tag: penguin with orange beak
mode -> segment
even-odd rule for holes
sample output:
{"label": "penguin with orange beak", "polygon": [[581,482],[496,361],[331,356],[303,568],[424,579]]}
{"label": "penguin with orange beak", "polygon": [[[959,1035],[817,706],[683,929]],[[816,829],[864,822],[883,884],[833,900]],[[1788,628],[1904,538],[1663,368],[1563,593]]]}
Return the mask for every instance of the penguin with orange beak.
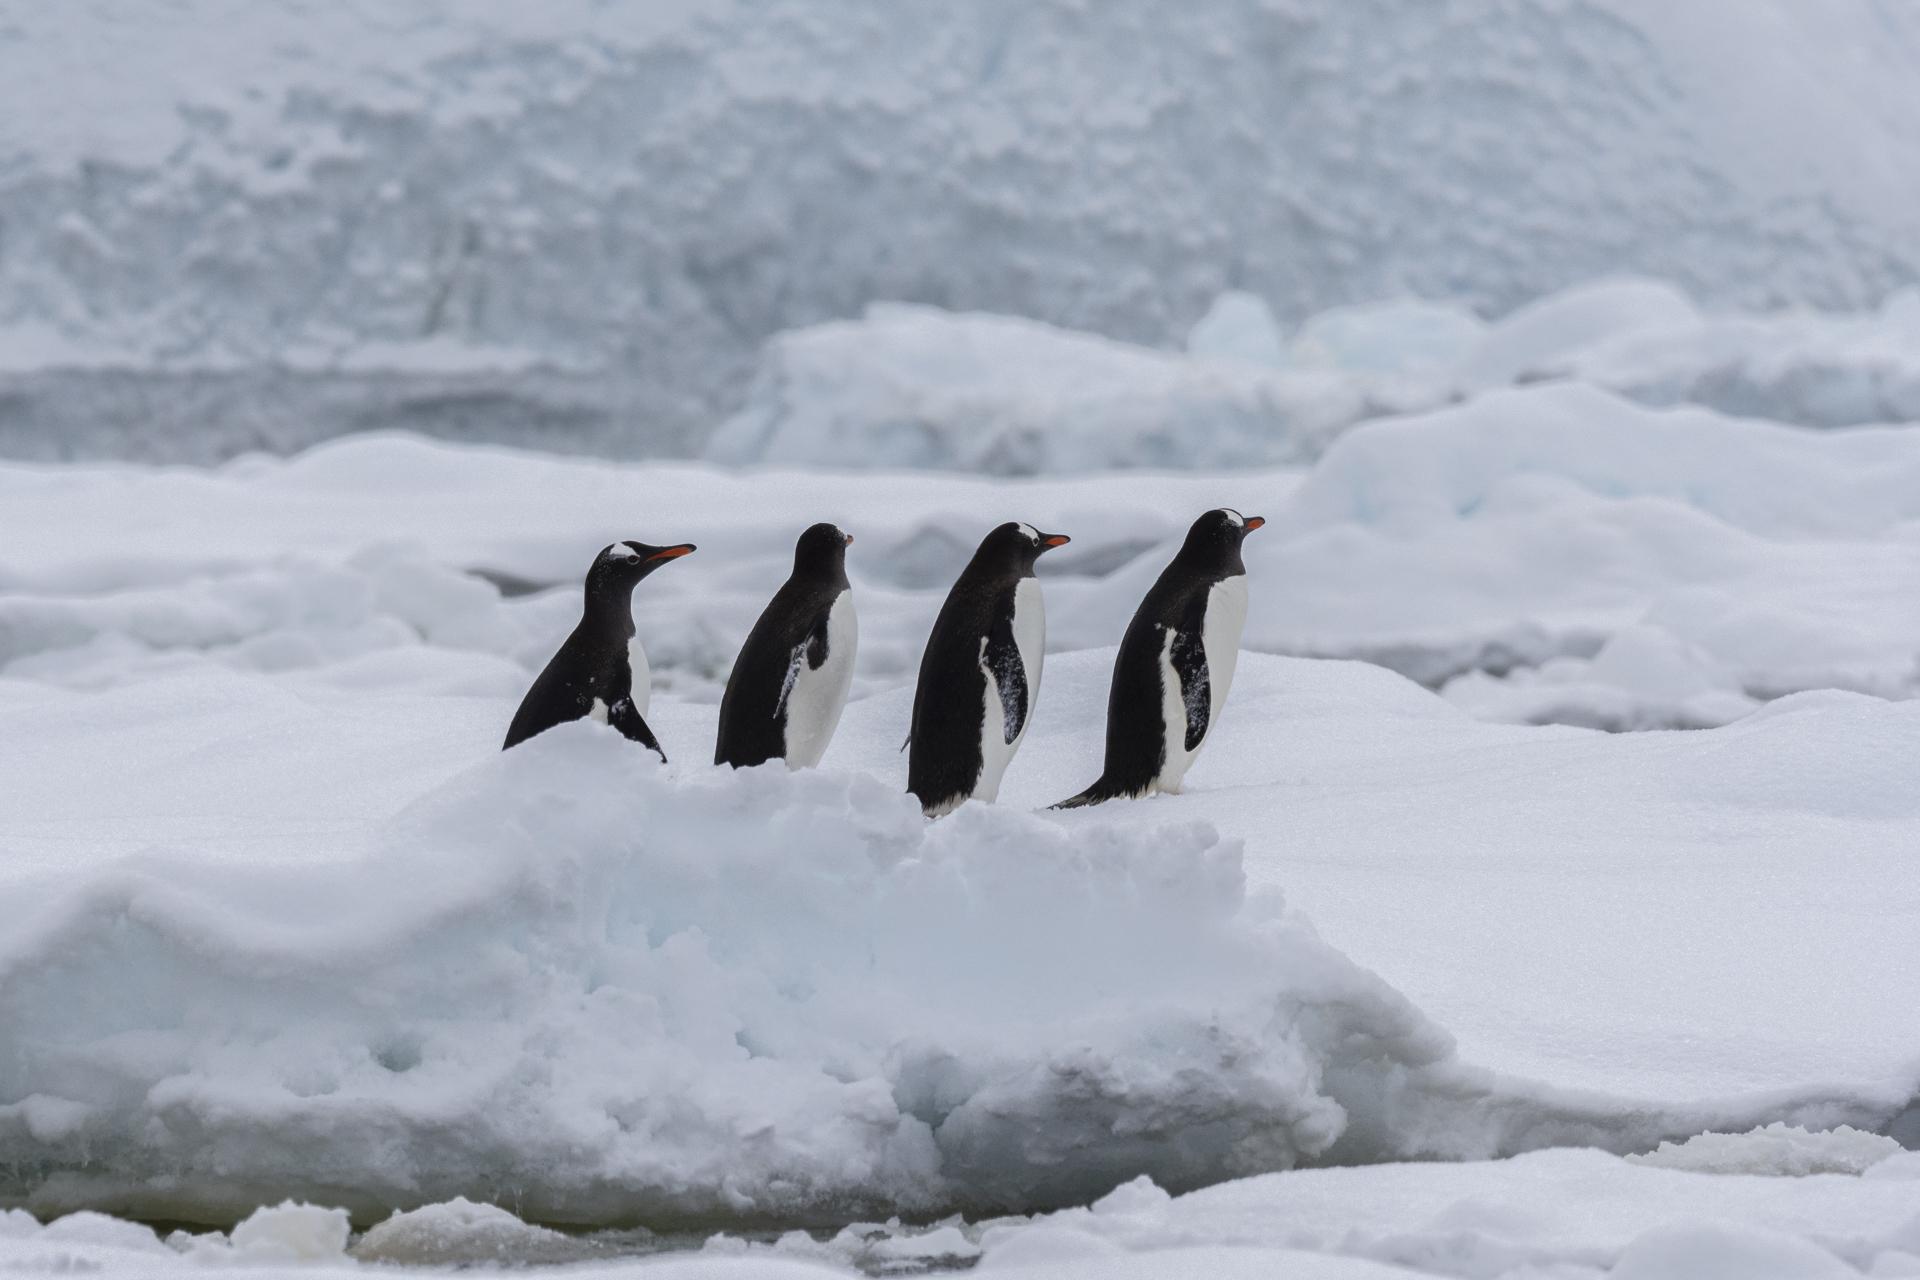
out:
{"label": "penguin with orange beak", "polygon": [[1235,671],[1249,601],[1241,545],[1247,534],[1262,527],[1265,519],[1222,508],[1206,512],[1193,523],[1181,549],[1149,590],[1121,640],[1110,688],[1103,773],[1090,787],[1054,808],[1081,807],[1116,798],[1179,792],[1184,778],[1220,714]]}
{"label": "penguin with orange beak", "polygon": [[993,529],[985,538],[953,586],[935,622],[920,667],[911,720],[908,787],[929,817],[945,814],[969,799],[994,800],[1006,769],[1023,740],[1039,688],[1045,645],[1045,617],[1034,563],[1039,556],[1070,541],[1066,535],[1041,533],[1028,524],[1010,522]]}
{"label": "penguin with orange beak", "polygon": [[508,749],[558,724],[587,717],[609,725],[667,759],[644,717],[650,700],[650,669],[631,616],[631,596],[638,583],[660,567],[697,549],[690,543],[662,546],[627,541],[611,544],[597,555],[586,576],[583,617],[530,687],[511,723],[502,749]]}

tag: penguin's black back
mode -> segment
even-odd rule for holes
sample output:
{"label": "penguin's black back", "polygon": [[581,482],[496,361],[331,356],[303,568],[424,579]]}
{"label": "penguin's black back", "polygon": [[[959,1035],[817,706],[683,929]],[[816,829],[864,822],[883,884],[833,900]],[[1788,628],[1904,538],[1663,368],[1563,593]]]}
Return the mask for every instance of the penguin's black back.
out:
{"label": "penguin's black back", "polygon": [[831,524],[814,525],[800,537],[794,570],[753,625],[730,674],[720,708],[715,764],[747,767],[786,757],[786,716],[782,701],[796,647],[806,645],[805,662],[815,670],[828,659],[829,615],[838,597],[850,587],[844,560],[845,536]]}
{"label": "penguin's black back", "polygon": [[1025,688],[1025,672],[997,655],[1018,652],[1011,633],[1019,581],[1032,577],[1037,535],[1023,526],[1009,522],[990,533],[956,581],[936,618],[919,670],[909,740],[908,790],[929,810],[972,792],[983,766],[980,737],[987,675],[982,666],[982,640],[987,642],[986,661],[1017,679],[1019,707],[1008,709],[1023,725],[1031,692]]}
{"label": "penguin's black back", "polygon": [[582,618],[533,683],[511,721],[502,749],[508,749],[555,726],[591,715],[596,699],[606,707],[607,723],[628,738],[666,756],[632,699],[632,673],[628,645],[635,633],[631,612],[633,587],[661,564],[695,549],[691,543],[662,547],[636,542],[612,543],[597,556],[586,577]]}
{"label": "penguin's black back", "polygon": [[631,622],[624,630],[610,625],[613,619],[584,617],[532,684],[511,722],[503,748],[509,748],[550,728],[589,715],[596,697],[610,708],[631,696],[631,676],[626,649],[631,633]]}
{"label": "penguin's black back", "polygon": [[971,792],[984,766],[979,738],[987,675],[981,665],[981,639],[1012,615],[1017,578],[1003,581],[990,574],[963,574],[950,593],[937,618],[920,666],[911,724],[908,789],[928,809]]}

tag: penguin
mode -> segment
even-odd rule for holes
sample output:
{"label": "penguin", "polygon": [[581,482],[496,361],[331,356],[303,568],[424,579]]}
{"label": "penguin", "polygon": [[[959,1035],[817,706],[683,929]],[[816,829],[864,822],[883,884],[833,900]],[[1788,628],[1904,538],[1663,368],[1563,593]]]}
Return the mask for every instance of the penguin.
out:
{"label": "penguin", "polygon": [[1024,523],[1006,523],[989,532],[957,580],[938,614],[920,665],[911,722],[908,790],[917,797],[928,817],[939,817],[972,797],[991,802],[1028,726],[1039,686],[1045,643],[1045,619],[1034,565],[1038,556],[1071,540],[1063,534],[1045,534]]}
{"label": "penguin", "polygon": [[791,769],[817,766],[834,732],[848,696],[857,645],[857,625],[844,558],[852,538],[830,523],[819,523],[802,532],[796,544],[793,571],[754,624],[732,668],[720,706],[715,764],[747,767],[782,758]]}
{"label": "penguin", "polygon": [[635,585],[661,566],[697,549],[691,542],[663,547],[630,541],[613,543],[601,551],[586,574],[583,618],[533,683],[510,724],[502,749],[508,749],[560,723],[588,717],[611,725],[628,738],[667,758],[644,718],[650,699],[650,670],[631,617],[631,595]]}
{"label": "penguin", "polygon": [[1053,807],[1070,808],[1157,792],[1175,794],[1220,713],[1233,677],[1247,610],[1247,587],[1241,549],[1245,535],[1264,526],[1265,520],[1224,508],[1206,512],[1193,523],[1182,547],[1148,592],[1124,634],[1116,660],[1109,694],[1104,768],[1099,778],[1083,792]]}

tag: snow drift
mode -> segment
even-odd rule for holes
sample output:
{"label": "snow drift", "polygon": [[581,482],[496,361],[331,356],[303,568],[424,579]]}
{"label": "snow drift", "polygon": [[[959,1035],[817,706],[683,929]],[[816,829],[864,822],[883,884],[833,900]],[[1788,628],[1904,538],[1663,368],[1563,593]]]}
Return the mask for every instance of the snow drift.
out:
{"label": "snow drift", "polygon": [[718,462],[858,468],[928,467],[1000,474],[1059,474],[1123,468],[1197,469],[1310,464],[1345,430],[1373,419],[1437,409],[1493,391],[1544,382],[1581,382],[1649,406],[1695,405],[1800,426],[1831,428],[1920,420],[1920,292],[1897,291],[1874,313],[1707,313],[1670,283],[1614,277],[1556,292],[1487,325],[1462,306],[1404,300],[1320,311],[1289,335],[1259,297],[1225,292],[1191,332],[1184,355],[1075,332],[1031,320],[876,304],[858,321],[834,321],[777,335],[764,346],[745,404],[709,440],[705,455]]}
{"label": "snow drift", "polygon": [[1009,317],[953,314],[928,307],[872,306],[859,322],[833,322],[778,336],[768,344],[743,409],[720,427],[705,451],[713,462],[889,468],[931,467],[997,474],[1057,474],[1125,467],[1185,469],[1298,464],[1317,457],[1333,434],[1361,420],[1438,403],[1446,397],[1437,389],[1331,371],[1267,369],[1243,361],[1191,358]]}
{"label": "snow drift", "polygon": [[1288,324],[1330,306],[1415,295],[1498,314],[1567,285],[1622,270],[1666,278],[1712,305],[1868,307],[1916,276],[1920,22],[1908,7],[1862,0],[1673,7],[1644,0],[1478,0],[1416,7],[1380,0],[1233,1],[1188,11],[1140,0],[1088,8],[1068,0],[923,8],[841,0],[710,0],[610,9],[581,0],[538,6],[441,0],[405,11],[195,3],[98,15],[84,6],[32,6],[0,34],[0,201],[0,350],[21,373],[0,388],[0,440],[15,455],[213,457],[380,425],[629,453],[690,448],[739,396],[758,344],[781,330],[854,315],[875,299],[1014,314],[1118,338],[1170,347],[1225,287],[1256,293]]}
{"label": "snow drift", "polygon": [[929,827],[907,797],[873,779],[760,770],[672,779],[593,725],[579,724],[469,770],[393,823],[373,856],[340,865],[255,865],[152,852],[94,872],[11,885],[0,955],[0,1195],[41,1211],[97,1206],[170,1219],[229,1219],[284,1195],[371,1211],[468,1195],[553,1221],[840,1218],[877,1210],[994,1209],[1080,1201],[1142,1170],[1175,1187],[1288,1166],[1330,1148],[1348,1126],[1348,1104],[1377,1106],[1405,1074],[1445,1058],[1450,1041],[1379,980],[1330,949],[1273,897],[1244,894],[1239,850],[1202,825],[1059,827],[1009,811],[971,810]]}

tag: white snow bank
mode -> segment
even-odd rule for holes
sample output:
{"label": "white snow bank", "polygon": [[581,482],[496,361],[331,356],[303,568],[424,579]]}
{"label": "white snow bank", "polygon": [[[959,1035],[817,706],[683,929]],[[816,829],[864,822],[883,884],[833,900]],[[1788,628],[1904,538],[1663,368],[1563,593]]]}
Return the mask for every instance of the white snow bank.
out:
{"label": "white snow bank", "polygon": [[1126,467],[1180,470],[1297,463],[1316,457],[1332,434],[1365,418],[1435,404],[1442,396],[1332,371],[1281,371],[1235,359],[1183,356],[1011,317],[956,314],[925,307],[871,306],[862,320],[827,323],[775,337],[764,351],[744,408],[717,429],[706,456],[719,462],[848,467],[928,467],[1000,474],[1072,473]]}
{"label": "white snow bank", "polygon": [[1551,1151],[1495,1163],[1396,1165],[1300,1172],[1248,1179],[1174,1198],[1144,1180],[1123,1186],[1092,1206],[985,1229],[981,1273],[1176,1276],[1182,1253],[1202,1245],[1266,1260],[1271,1275],[1302,1252],[1388,1264],[1414,1274],[1483,1277],[1512,1275],[1619,1276],[1681,1280],[1901,1275],[1920,1223],[1909,1185],[1849,1178],[1703,1177],[1636,1165],[1593,1151]]}
{"label": "white snow bank", "polygon": [[[1787,692],[1832,687],[1910,697],[1920,676],[1920,434],[1889,428],[1810,433],[1694,409],[1651,410],[1586,386],[1551,385],[1495,392],[1438,412],[1368,424],[1344,436],[1310,472],[1146,473],[1012,481],[923,474],[751,472],[674,465],[620,466],[384,436],[337,442],[283,462],[254,458],[217,470],[0,466],[0,495],[21,530],[0,561],[0,660],[12,676],[99,688],[200,657],[260,670],[337,669],[401,654],[436,670],[442,648],[489,654],[496,683],[523,681],[573,625],[583,564],[614,536],[698,541],[701,554],[647,581],[635,607],[661,686],[715,698],[741,637],[788,571],[795,531],[826,518],[858,533],[849,565],[862,605],[861,692],[910,681],[939,599],[983,530],[1008,517],[1068,531],[1076,541],[1043,564],[1056,651],[1112,644],[1195,512],[1223,503],[1270,518],[1246,547],[1253,574],[1247,647],[1267,652],[1363,658],[1393,667],[1487,718],[1623,729],[1715,726]],[[465,571],[481,569],[519,594],[505,600]]]}
{"label": "white snow bank", "polygon": [[93,1205],[173,1219],[219,1218],[279,1194],[372,1210],[461,1196],[513,1199],[528,1216],[565,1222],[835,1216],[854,1208],[1008,1207],[1081,1199],[1143,1169],[1176,1186],[1291,1165],[1332,1145],[1348,1126],[1347,1103],[1376,1108],[1406,1074],[1446,1056],[1449,1041],[1391,990],[1324,944],[1272,895],[1244,895],[1239,850],[1200,824],[1087,826],[1072,832],[1008,810],[974,809],[930,827],[898,789],[870,779],[768,770],[669,777],[599,727],[581,723],[469,770],[391,825],[370,856],[331,864],[245,864],[157,853],[12,884],[0,937],[0,1195],[42,1211]]}
{"label": "white snow bank", "polygon": [[1650,405],[1694,404],[1795,425],[1837,427],[1920,419],[1920,294],[1902,290],[1873,313],[1704,314],[1673,284],[1629,277],[1582,285],[1532,302],[1490,326],[1457,305],[1409,300],[1340,307],[1315,315],[1287,340],[1262,299],[1240,291],[1224,292],[1188,336],[1185,356],[1005,316],[876,304],[858,321],[834,321],[778,335],[765,346],[745,406],[715,432],[706,454],[719,461],[864,468],[910,466],[1015,474],[1084,472],[1127,467],[1195,469],[1311,462],[1341,433],[1364,421],[1441,406],[1512,385],[1571,379]]}
{"label": "white snow bank", "polygon": [[1767,1175],[1797,1177],[1823,1173],[1859,1174],[1903,1150],[1894,1139],[1844,1126],[1829,1131],[1810,1131],[1802,1127],[1775,1123],[1744,1133],[1703,1133],[1680,1143],[1664,1142],[1654,1151],[1625,1157],[1633,1163],[1705,1173]]}
{"label": "white snow bank", "polygon": [[1703,312],[1671,285],[1649,280],[1621,280],[1570,290],[1519,309],[1493,326],[1482,345],[1457,370],[1458,383],[1468,389],[1556,379],[1587,382],[1654,406],[1687,403],[1804,426],[1828,428],[1920,419],[1920,293],[1908,288],[1893,292],[1874,312],[1830,313],[1798,308],[1769,313]]}
{"label": "white snow bank", "polygon": [[1827,686],[1905,697],[1915,686],[1915,636],[1920,634],[1920,434],[1890,429],[1816,433],[1723,417],[1700,409],[1650,411],[1586,387],[1566,385],[1496,393],[1432,414],[1368,425],[1339,439],[1246,552],[1255,585],[1247,644],[1272,651],[1367,656],[1436,686],[1476,669],[1498,677],[1516,668],[1544,667],[1502,689],[1476,677],[1453,691],[1464,705],[1505,718],[1565,720],[1618,728],[1724,723],[1766,697]]}

